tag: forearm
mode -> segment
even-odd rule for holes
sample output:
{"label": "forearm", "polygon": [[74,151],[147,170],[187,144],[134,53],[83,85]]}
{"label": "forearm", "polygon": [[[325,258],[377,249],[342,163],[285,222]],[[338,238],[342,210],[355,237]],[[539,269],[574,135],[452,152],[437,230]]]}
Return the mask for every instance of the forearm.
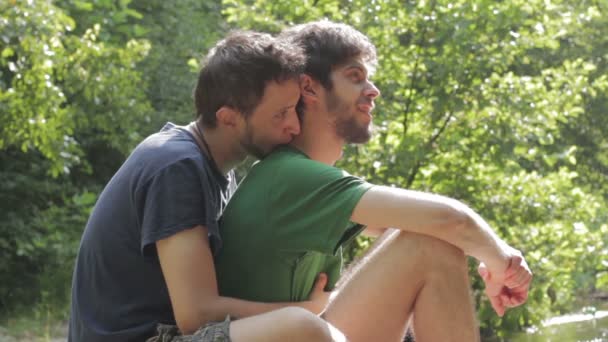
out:
{"label": "forearm", "polygon": [[311,310],[315,306],[309,306],[310,301],[295,303],[259,303],[219,296],[213,261],[206,227],[198,226],[184,230],[156,243],[159,260],[167,286],[175,319],[180,330],[185,334],[191,334],[207,322],[224,320],[227,315],[238,317],[246,317],[270,311],[292,305],[296,305]]}
{"label": "forearm", "polygon": [[511,247],[495,233],[486,221],[479,215],[470,208],[459,202],[456,207],[465,215],[465,220],[456,228],[451,230],[449,226],[445,229],[448,233],[452,232],[456,233],[450,238],[457,243],[454,243],[467,254],[485,263],[490,270],[496,270],[503,271],[508,267],[509,257],[516,251]]}
{"label": "forearm", "polygon": [[508,264],[508,252],[510,247],[501,239],[497,235],[491,228],[488,223],[471,209],[460,203],[449,203],[450,210],[457,210],[452,219],[446,216],[445,221],[435,224],[431,224],[413,229],[405,222],[398,227],[413,231],[417,233],[427,234],[450,243],[458,247],[466,254],[484,263],[492,270],[503,270],[507,268]]}
{"label": "forearm", "polygon": [[300,307],[308,310],[316,314],[320,313],[318,309],[315,308],[311,301],[293,302],[283,302],[269,303],[249,301],[235,298],[219,296],[212,300],[208,300],[203,303],[203,311],[204,321],[214,321],[223,320],[228,314],[232,317],[243,318],[260,314],[279,309],[290,306]]}
{"label": "forearm", "polygon": [[492,269],[504,269],[507,265],[507,253],[510,247],[495,234],[484,220],[472,210],[459,201],[438,195],[401,189],[378,186],[371,189],[362,198],[353,213],[352,221],[373,226],[395,227],[403,230],[432,236],[450,243],[460,248],[467,254],[485,263]]}

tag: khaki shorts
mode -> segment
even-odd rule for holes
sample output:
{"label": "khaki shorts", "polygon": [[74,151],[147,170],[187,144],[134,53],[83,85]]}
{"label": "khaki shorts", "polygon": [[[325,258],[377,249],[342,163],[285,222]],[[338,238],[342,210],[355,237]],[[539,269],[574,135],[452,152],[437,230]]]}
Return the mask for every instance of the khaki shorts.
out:
{"label": "khaki shorts", "polygon": [[222,322],[212,322],[207,324],[199,329],[193,335],[182,335],[176,326],[172,325],[159,324],[157,328],[157,336],[149,338],[146,342],[231,342],[229,332],[230,318],[229,316]]}

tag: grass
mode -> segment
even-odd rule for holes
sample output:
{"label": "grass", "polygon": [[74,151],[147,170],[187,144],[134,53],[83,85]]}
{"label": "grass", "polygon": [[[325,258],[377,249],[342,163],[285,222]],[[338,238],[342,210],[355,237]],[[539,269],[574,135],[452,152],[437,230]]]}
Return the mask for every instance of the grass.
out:
{"label": "grass", "polygon": [[4,315],[0,320],[0,340],[16,341],[21,342],[29,341],[34,342],[52,342],[67,341],[67,327],[68,309],[67,305],[63,305],[57,306],[40,303],[28,308],[16,309],[13,313]]}

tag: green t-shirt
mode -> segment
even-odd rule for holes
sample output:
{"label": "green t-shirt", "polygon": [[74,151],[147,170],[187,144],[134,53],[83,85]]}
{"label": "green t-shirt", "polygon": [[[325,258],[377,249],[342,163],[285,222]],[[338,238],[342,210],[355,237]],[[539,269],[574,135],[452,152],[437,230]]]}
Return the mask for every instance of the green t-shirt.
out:
{"label": "green t-shirt", "polygon": [[333,288],[340,274],[342,263],[342,245],[363,230],[363,226],[350,222],[352,211],[362,196],[372,185],[337,168],[310,159],[297,149],[286,146],[280,148],[260,162],[254,165],[229,202],[220,221],[220,233],[224,245],[215,259],[220,295],[256,301],[272,302],[287,301],[302,301],[307,300],[318,273],[325,272],[329,277],[328,289]]}

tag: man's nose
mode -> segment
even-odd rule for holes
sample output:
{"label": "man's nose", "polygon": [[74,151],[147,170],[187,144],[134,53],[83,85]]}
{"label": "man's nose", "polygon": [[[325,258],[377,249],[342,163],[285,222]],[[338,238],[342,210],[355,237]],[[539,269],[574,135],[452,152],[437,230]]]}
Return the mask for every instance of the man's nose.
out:
{"label": "man's nose", "polygon": [[289,116],[285,131],[289,134],[292,135],[296,135],[300,134],[300,122],[298,116],[294,110]]}
{"label": "man's nose", "polygon": [[372,100],[378,97],[381,93],[379,89],[371,82],[369,82],[369,84],[367,88],[365,89],[364,94],[364,95]]}

